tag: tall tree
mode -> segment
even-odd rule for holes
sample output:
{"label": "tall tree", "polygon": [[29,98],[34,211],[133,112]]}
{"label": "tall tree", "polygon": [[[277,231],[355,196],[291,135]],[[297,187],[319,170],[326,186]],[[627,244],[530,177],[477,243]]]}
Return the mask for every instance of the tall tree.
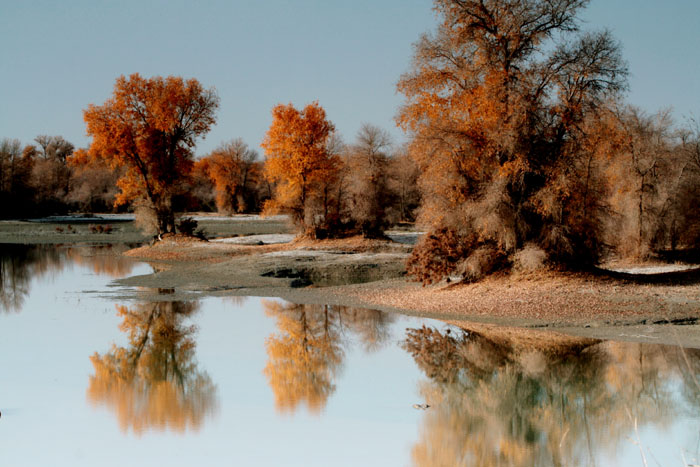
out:
{"label": "tall tree", "polygon": [[264,205],[267,212],[280,212],[289,213],[296,225],[300,227],[305,235],[315,236],[321,231],[328,231],[338,219],[339,213],[332,203],[330,186],[337,177],[340,165],[340,158],[332,150],[334,126],[326,117],[325,110],[317,103],[308,104],[303,110],[297,110],[292,104],[275,106],[272,111],[273,120],[262,144],[266,154],[265,169],[266,177],[276,184],[274,197]]}
{"label": "tall tree", "polygon": [[[412,71],[402,76],[397,88],[407,99],[396,120],[412,137],[411,151],[422,169],[420,182],[424,204],[419,218],[436,232],[445,229],[453,233],[416,247],[411,269],[424,281],[433,281],[452,271],[471,279],[509,262],[517,250],[532,242],[547,250],[551,260],[570,264],[596,261],[596,222],[585,222],[578,216],[580,197],[571,195],[578,173],[574,169],[581,154],[580,146],[586,137],[582,124],[586,116],[596,113],[625,86],[626,69],[619,52],[619,47],[608,32],[578,34],[577,14],[588,0],[435,0],[435,9],[440,19],[436,34],[423,36],[416,45]],[[440,238],[453,239],[453,244],[445,244]],[[457,257],[448,252],[462,250]]]}
{"label": "tall tree", "polygon": [[624,142],[619,149],[622,156],[615,160],[613,178],[616,182],[613,198],[613,205],[616,209],[620,220],[617,235],[619,244],[618,249],[623,256],[633,256],[641,259],[649,254],[656,236],[666,202],[672,195],[672,186],[682,175],[683,161],[673,161],[673,138],[672,123],[670,111],[666,110],[650,115],[634,107],[627,107],[620,112],[618,119]]}
{"label": "tall tree", "polygon": [[183,190],[184,183],[191,169],[193,150],[197,139],[204,136],[215,122],[215,112],[220,102],[214,89],[204,89],[196,79],[184,80],[180,77],[155,77],[147,79],[135,73],[126,79],[123,75],[117,79],[112,97],[101,106],[89,105],[84,114],[88,135],[93,138],[89,151],[90,156],[104,159],[113,167],[125,167],[126,171],[118,183],[121,191],[115,203],[121,204],[135,200],[142,203],[155,214],[158,234],[175,231],[173,197]]}
{"label": "tall tree", "polygon": [[38,135],[34,140],[40,147],[37,152],[38,156],[44,159],[56,159],[64,163],[65,163],[67,158],[72,154],[75,148],[73,144],[67,141],[61,136]]}
{"label": "tall tree", "polygon": [[418,188],[419,169],[415,161],[403,146],[389,160],[388,172],[389,176],[388,182],[388,186],[394,197],[394,204],[397,215],[398,221],[403,222],[411,222],[415,220],[415,214],[420,204],[420,191]]}
{"label": "tall tree", "polygon": [[60,136],[39,135],[34,140],[37,145],[26,146],[24,153],[33,160],[32,167],[31,184],[34,194],[34,202],[39,212],[44,213],[52,213],[66,211],[68,207],[67,198],[71,189],[72,169],[68,166],[67,161],[73,153],[74,145]]}

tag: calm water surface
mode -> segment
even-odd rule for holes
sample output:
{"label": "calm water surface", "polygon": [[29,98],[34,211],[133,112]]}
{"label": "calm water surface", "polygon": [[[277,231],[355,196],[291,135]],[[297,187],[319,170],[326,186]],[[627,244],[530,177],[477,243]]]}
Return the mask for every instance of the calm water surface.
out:
{"label": "calm water surface", "polygon": [[109,300],[111,279],[150,272],[150,267],[112,254],[125,247],[0,246],[0,466],[253,465],[685,465],[699,462],[700,442],[700,352],[693,349],[612,342],[574,346],[552,355],[533,350],[515,353],[508,343],[448,326],[440,322],[343,307],[292,304],[277,299],[211,298],[186,302],[135,302]]}

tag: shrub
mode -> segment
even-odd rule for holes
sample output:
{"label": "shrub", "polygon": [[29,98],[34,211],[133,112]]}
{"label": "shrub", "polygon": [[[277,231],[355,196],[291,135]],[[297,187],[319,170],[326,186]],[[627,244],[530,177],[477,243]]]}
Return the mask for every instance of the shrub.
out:
{"label": "shrub", "polygon": [[467,238],[451,229],[443,227],[426,235],[414,249],[407,263],[407,272],[417,277],[424,285],[436,282],[456,271],[460,262],[467,257],[472,248],[473,243],[472,239]]}
{"label": "shrub", "polygon": [[195,236],[195,231],[199,223],[194,219],[190,217],[182,217],[177,224],[177,230],[181,233],[190,236]]}
{"label": "shrub", "polygon": [[528,244],[514,255],[513,260],[514,269],[523,272],[532,272],[543,268],[547,259],[547,255],[544,250],[532,244]]}
{"label": "shrub", "polygon": [[459,263],[457,270],[464,280],[472,281],[476,281],[499,270],[505,270],[508,266],[508,259],[503,251],[492,244],[483,245],[469,253],[468,257]]}

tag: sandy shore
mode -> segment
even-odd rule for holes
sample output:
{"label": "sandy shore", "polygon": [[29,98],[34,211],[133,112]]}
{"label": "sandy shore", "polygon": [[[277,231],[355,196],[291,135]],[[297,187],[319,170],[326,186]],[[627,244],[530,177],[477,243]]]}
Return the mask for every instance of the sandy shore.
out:
{"label": "sandy shore", "polygon": [[[657,266],[657,274],[643,274],[652,270],[621,269],[595,274],[566,274],[551,272],[494,277],[475,284],[441,284],[425,287],[405,277],[405,261],[412,248],[411,233],[399,233],[395,240],[368,240],[356,238],[339,241],[292,241],[288,227],[282,220],[231,219],[199,222],[213,236],[236,239],[205,242],[192,239],[174,238],[128,251],[126,255],[153,264],[156,273],[117,280],[114,285],[131,287],[124,299],[163,299],[166,292],[168,300],[192,299],[207,296],[277,296],[294,302],[343,305],[430,317],[452,322],[459,320],[465,326],[505,326],[534,331],[554,331],[580,337],[674,344],[700,348],[700,270],[683,270],[679,265]],[[0,221],[0,242],[31,243],[120,242],[142,241],[148,239],[129,223],[118,225],[111,234],[93,234],[86,225],[71,226],[78,232],[55,231],[57,225]]]}

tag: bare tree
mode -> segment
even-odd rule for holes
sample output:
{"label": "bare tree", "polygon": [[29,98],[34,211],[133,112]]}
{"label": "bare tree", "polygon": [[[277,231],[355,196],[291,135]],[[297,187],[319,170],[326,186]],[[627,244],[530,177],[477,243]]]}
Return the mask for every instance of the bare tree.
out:
{"label": "bare tree", "polygon": [[637,108],[627,107],[620,116],[620,120],[624,134],[623,157],[617,159],[613,176],[618,180],[613,202],[621,222],[621,227],[618,232],[618,249],[624,256],[645,257],[650,254],[658,230],[658,222],[668,208],[663,206],[671,199],[682,169],[672,161],[672,148],[673,124],[669,109],[650,115]]}
{"label": "bare tree", "polygon": [[62,136],[56,136],[38,135],[34,141],[39,145],[38,156],[44,159],[55,159],[64,163],[65,163],[67,158],[72,154],[75,148],[73,144],[67,141]]}
{"label": "bare tree", "polygon": [[388,162],[388,184],[389,190],[394,194],[394,202],[393,207],[396,220],[400,222],[415,222],[416,212],[420,204],[421,195],[418,186],[418,180],[420,173],[419,169],[415,161],[409,154],[406,147],[402,147],[392,155]]}
{"label": "bare tree", "polygon": [[349,187],[349,208],[351,217],[365,236],[374,237],[383,235],[383,230],[389,223],[386,209],[391,203],[391,195],[388,185],[388,156],[391,146],[391,139],[388,132],[376,126],[368,124],[363,124],[358,133],[355,144],[348,147]]}

